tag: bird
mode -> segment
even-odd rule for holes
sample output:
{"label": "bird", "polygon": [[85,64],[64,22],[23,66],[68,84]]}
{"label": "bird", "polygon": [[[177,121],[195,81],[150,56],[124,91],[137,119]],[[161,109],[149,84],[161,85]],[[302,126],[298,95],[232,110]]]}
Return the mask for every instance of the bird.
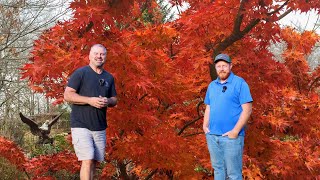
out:
{"label": "bird", "polygon": [[55,124],[63,113],[61,113],[53,118],[51,121],[47,120],[39,127],[39,125],[32,119],[25,117],[20,111],[19,113],[20,117],[22,121],[23,122],[28,125],[32,134],[39,137],[38,144],[44,144],[53,143],[53,139],[49,137],[52,125]]}
{"label": "bird", "polygon": [[46,120],[45,123],[44,123],[38,128],[44,130],[45,131],[49,130],[49,125],[50,121],[48,120]]}

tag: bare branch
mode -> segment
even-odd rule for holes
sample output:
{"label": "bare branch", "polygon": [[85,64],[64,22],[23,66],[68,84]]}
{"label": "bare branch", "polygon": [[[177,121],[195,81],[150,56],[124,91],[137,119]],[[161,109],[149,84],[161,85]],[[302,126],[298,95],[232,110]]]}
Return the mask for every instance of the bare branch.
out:
{"label": "bare branch", "polygon": [[293,11],[291,8],[289,9],[277,18],[279,19],[277,20],[280,20],[286,16]]}
{"label": "bare branch", "polygon": [[[316,24],[318,23],[315,23],[313,28],[311,29],[314,31],[320,26]],[[318,15],[316,21],[314,22],[319,22],[320,16],[320,15]]]}
{"label": "bare branch", "polygon": [[287,1],[283,3],[280,7],[271,12],[267,13],[268,16],[270,16],[278,12],[284,7],[288,4],[289,0],[287,0]]}
{"label": "bare branch", "polygon": [[25,87],[21,87],[13,93],[7,98],[2,102],[1,101],[0,106],[1,108],[4,104],[5,103],[10,99],[13,97],[14,97],[14,95],[18,93],[20,90],[24,88]]}

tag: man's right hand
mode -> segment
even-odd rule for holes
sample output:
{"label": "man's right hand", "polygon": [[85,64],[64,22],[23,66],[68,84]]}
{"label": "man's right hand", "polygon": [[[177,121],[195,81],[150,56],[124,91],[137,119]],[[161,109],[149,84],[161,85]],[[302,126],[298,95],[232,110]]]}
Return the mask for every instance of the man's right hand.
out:
{"label": "man's right hand", "polygon": [[208,127],[207,126],[203,126],[203,130],[205,134],[206,134],[210,132]]}
{"label": "man's right hand", "polygon": [[106,107],[107,107],[108,103],[108,101],[106,97],[101,97],[101,96],[99,97],[92,97],[89,99],[89,103],[88,104],[92,106],[100,109]]}

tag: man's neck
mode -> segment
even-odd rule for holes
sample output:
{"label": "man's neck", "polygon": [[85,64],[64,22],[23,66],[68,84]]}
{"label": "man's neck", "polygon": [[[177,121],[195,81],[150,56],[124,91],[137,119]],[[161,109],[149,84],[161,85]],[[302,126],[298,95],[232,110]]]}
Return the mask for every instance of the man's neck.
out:
{"label": "man's neck", "polygon": [[89,65],[93,71],[94,70],[97,74],[101,74],[103,71],[102,65],[101,67],[94,66],[90,64]]}
{"label": "man's neck", "polygon": [[227,79],[223,80],[220,79],[220,83],[223,84],[227,81]]}

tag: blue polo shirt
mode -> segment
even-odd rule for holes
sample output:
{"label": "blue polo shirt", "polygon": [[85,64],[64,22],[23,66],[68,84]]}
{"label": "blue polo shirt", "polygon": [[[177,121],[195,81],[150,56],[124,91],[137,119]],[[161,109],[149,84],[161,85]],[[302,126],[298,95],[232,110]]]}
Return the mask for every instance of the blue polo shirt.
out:
{"label": "blue polo shirt", "polygon": [[[253,101],[252,96],[251,98],[250,90],[248,85],[243,78],[235,75],[231,72],[230,76],[228,77],[227,81],[222,84],[220,83],[220,79],[218,78],[209,84],[204,102],[205,104],[210,105],[209,124],[209,134],[221,135],[233,129],[239,119],[242,109],[241,105]],[[245,135],[244,128],[238,134],[243,136]]]}

